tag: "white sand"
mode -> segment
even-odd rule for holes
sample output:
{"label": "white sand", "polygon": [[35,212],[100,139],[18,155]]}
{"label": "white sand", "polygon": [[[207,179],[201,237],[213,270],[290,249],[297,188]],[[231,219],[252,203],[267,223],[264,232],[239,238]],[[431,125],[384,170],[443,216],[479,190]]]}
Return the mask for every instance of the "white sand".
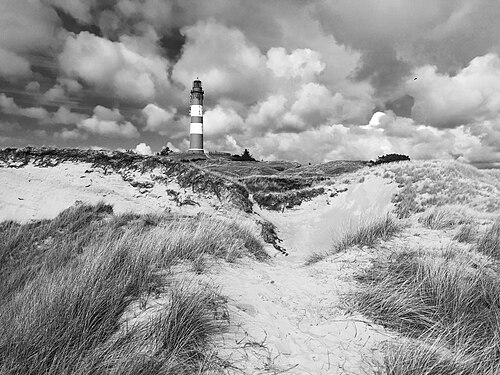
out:
{"label": "white sand", "polygon": [[269,265],[248,261],[235,265],[225,266],[212,275],[212,280],[222,286],[222,292],[229,297],[233,329],[226,335],[219,348],[221,356],[234,366],[251,374],[276,373],[289,369],[288,374],[358,374],[369,373],[371,359],[381,359],[380,343],[391,337],[382,327],[372,324],[357,314],[349,313],[341,297],[355,290],[356,284],[352,275],[369,264],[374,254],[367,250],[351,250],[311,266],[303,266],[305,259],[314,251],[329,249],[334,238],[347,227],[372,218],[383,216],[392,208],[391,199],[396,187],[380,177],[367,176],[364,182],[351,185],[347,191],[327,201],[326,196],[322,196],[284,213],[260,211],[259,215],[273,222],[277,227],[284,246],[291,254],[287,257],[278,254]]}
{"label": "white sand", "polygon": [[[396,188],[380,177],[367,175],[363,182],[350,185],[348,191],[331,198],[325,194],[284,213],[255,209],[256,213],[249,220],[264,218],[274,223],[290,256],[285,257],[270,248],[270,253],[276,255],[270,263],[258,263],[247,259],[236,264],[225,264],[205,275],[221,287],[222,293],[228,296],[232,328],[221,340],[218,347],[220,357],[228,361],[228,373],[239,373],[239,368],[249,374],[277,373],[288,369],[287,374],[361,374],[370,369],[370,359],[379,357],[378,345],[389,337],[382,328],[371,324],[362,317],[349,313],[342,301],[342,296],[356,289],[352,274],[368,264],[373,255],[370,251],[354,250],[308,267],[302,266],[308,255],[315,251],[326,251],[342,230],[369,218],[382,216],[392,207],[390,200]],[[167,186],[157,184],[146,191],[133,187],[118,174],[106,174],[97,169],[89,173],[90,164],[63,163],[53,168],[40,168],[29,165],[20,169],[0,168],[0,220],[12,219],[24,222],[34,219],[54,217],[62,210],[79,201],[95,203],[101,200],[113,204],[115,212],[133,211],[141,213],[174,210],[185,213],[217,211],[217,200],[191,195],[201,206],[177,206],[166,192]],[[167,188],[178,191],[184,197],[189,197],[189,192],[183,191],[172,181]],[[135,180],[151,181],[151,175],[136,175]]]}
{"label": "white sand", "polygon": [[[171,211],[187,214],[195,214],[201,211],[207,212],[216,209],[219,202],[213,198],[202,197],[180,188],[176,182],[172,181],[166,186],[152,181],[150,173],[142,175],[138,173],[129,177],[139,182],[151,182],[155,185],[150,189],[134,187],[117,173],[105,172],[100,168],[93,169],[90,164],[65,162],[53,167],[38,167],[30,165],[20,168],[0,168],[0,220],[12,219],[21,222],[54,217],[63,210],[73,205],[78,201],[95,204],[100,201],[112,204],[115,213],[121,213],[129,211],[140,213]],[[186,205],[179,207],[167,192],[167,188],[180,194],[181,199],[190,198],[201,205]]]}

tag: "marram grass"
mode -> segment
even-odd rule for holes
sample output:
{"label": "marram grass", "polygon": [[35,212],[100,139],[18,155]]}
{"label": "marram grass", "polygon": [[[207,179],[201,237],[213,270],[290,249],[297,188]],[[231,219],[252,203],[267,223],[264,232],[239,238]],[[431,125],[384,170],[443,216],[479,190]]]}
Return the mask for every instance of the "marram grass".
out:
{"label": "marram grass", "polygon": [[[216,365],[210,350],[210,339],[223,329],[227,314],[220,314],[224,309],[223,300],[212,288],[172,282],[168,270],[179,262],[194,262],[201,256],[231,260],[246,254],[262,259],[265,253],[259,240],[255,238],[250,230],[230,221],[214,219],[208,220],[170,216],[113,215],[111,207],[101,204],[95,206],[83,205],[71,208],[54,219],[21,225],[10,222],[0,224],[0,300],[0,374],[24,375],[37,374],[187,374],[201,373]],[[123,317],[133,302],[158,293],[169,296],[164,310],[150,319],[124,326]]]}

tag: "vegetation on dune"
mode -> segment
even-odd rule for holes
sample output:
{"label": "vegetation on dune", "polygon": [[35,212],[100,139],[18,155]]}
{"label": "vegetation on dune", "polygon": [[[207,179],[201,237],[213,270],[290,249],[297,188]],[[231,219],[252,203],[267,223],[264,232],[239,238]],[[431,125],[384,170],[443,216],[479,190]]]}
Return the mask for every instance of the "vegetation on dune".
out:
{"label": "vegetation on dune", "polygon": [[391,154],[386,154],[378,157],[376,161],[370,160],[369,164],[370,166],[375,165],[389,163],[403,161],[407,161],[411,160],[409,156],[400,154],[393,153]]}
{"label": "vegetation on dune", "polygon": [[396,250],[387,258],[382,257],[368,270],[360,276],[360,280],[365,286],[357,296],[357,305],[358,309],[379,323],[398,331],[415,340],[402,341],[388,349],[383,368],[383,374],[492,374],[500,371],[500,344],[498,340],[500,333],[500,279],[494,265],[483,258],[474,250],[465,250],[451,247],[443,250],[412,251],[406,250]]}
{"label": "vegetation on dune", "polygon": [[482,253],[498,260],[500,260],[500,217],[478,238],[477,245],[477,250]]}
{"label": "vegetation on dune", "polygon": [[343,234],[338,240],[334,242],[331,251],[323,254],[318,253],[314,253],[306,260],[306,265],[310,265],[320,261],[329,255],[338,253],[346,250],[354,246],[365,247],[363,246],[371,247],[375,246],[378,241],[387,241],[403,229],[403,225],[388,214],[385,217],[376,219],[359,225]]}
{"label": "vegetation on dune", "polygon": [[435,207],[427,213],[420,217],[419,220],[425,227],[438,230],[457,227],[458,225],[465,224],[470,224],[472,221],[472,217],[468,215],[464,211],[461,207],[453,206],[447,206],[441,206]]}
{"label": "vegetation on dune", "polygon": [[500,208],[500,177],[498,171],[488,170],[479,170],[472,166],[454,161],[427,161],[423,162],[408,162],[393,164],[383,164],[384,177],[392,179],[397,183],[401,189],[395,196],[393,200],[399,218],[407,218],[416,213],[422,212],[433,206],[452,205],[466,205],[479,212],[497,212]]}
{"label": "vegetation on dune", "polygon": [[292,208],[302,204],[302,202],[309,200],[324,193],[326,188],[322,187],[318,187],[316,188],[311,188],[287,191],[282,193],[274,192],[257,192],[253,195],[254,201],[260,206],[272,210],[282,210],[285,208]]}
{"label": "vegetation on dune", "polygon": [[167,185],[171,181],[176,181],[181,188],[190,189],[195,193],[206,193],[216,196],[220,201],[229,203],[246,212],[252,212],[252,203],[248,200],[249,195],[247,189],[236,181],[200,168],[194,163],[187,163],[173,160],[169,157],[159,156],[145,156],[132,153],[115,151],[41,148],[26,147],[22,149],[8,148],[0,150],[0,164],[10,167],[19,168],[31,163],[40,167],[46,167],[55,166],[64,162],[71,162],[90,163],[92,167],[102,169],[105,174],[113,172],[121,175],[124,180],[130,183],[134,183],[130,177],[131,172],[149,173],[154,172],[151,176],[154,182]]}
{"label": "vegetation on dune", "polygon": [[245,184],[252,193],[261,192],[279,192],[302,189],[311,187],[316,180],[312,179],[305,179],[298,176],[288,176],[274,175],[270,176],[254,175],[238,179],[239,181]]}
{"label": "vegetation on dune", "polygon": [[340,239],[333,244],[333,253],[344,251],[353,246],[357,246],[361,247],[365,246],[372,247],[380,240],[387,241],[403,229],[402,224],[389,215],[386,215],[385,217],[373,220],[366,223],[363,223],[356,228],[342,235]]}
{"label": "vegetation on dune", "polygon": [[[202,372],[215,363],[209,356],[210,337],[223,329],[226,315],[222,298],[208,286],[175,282],[171,271],[176,264],[191,265],[193,271],[201,273],[208,264],[207,260],[219,258],[233,260],[246,254],[262,259],[268,258],[261,245],[249,229],[228,220],[212,218],[187,218],[169,215],[140,215],[130,214],[114,216],[109,205],[99,204],[95,206],[82,205],[68,209],[54,219],[21,225],[7,221],[0,225],[0,299],[0,373],[5,374],[170,374],[189,374]],[[156,295],[164,296],[165,308],[149,319],[124,322],[124,313],[137,301],[144,306]]]}
{"label": "vegetation on dune", "polygon": [[459,242],[466,243],[472,243],[476,240],[478,232],[477,224],[473,223],[467,223],[460,226],[453,237],[453,239]]}

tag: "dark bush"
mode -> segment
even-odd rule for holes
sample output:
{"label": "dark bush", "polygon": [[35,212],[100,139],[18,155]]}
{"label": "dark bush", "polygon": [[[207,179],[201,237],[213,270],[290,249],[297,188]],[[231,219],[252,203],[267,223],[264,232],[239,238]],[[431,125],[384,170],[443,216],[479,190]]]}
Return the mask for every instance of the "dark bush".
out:
{"label": "dark bush", "polygon": [[231,158],[234,161],[251,161],[256,162],[257,160],[253,158],[253,156],[249,153],[248,149],[245,149],[241,155],[232,155]]}
{"label": "dark bush", "polygon": [[375,165],[386,163],[402,161],[409,161],[410,157],[406,155],[392,153],[394,154],[389,154],[383,155],[378,157],[376,161],[374,161],[370,160],[369,164],[370,166]]}

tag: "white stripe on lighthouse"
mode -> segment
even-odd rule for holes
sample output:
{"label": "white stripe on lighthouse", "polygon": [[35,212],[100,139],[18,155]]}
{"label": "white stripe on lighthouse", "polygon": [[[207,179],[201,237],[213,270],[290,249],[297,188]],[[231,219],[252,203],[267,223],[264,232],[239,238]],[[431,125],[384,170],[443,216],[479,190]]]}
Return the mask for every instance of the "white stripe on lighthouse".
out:
{"label": "white stripe on lighthouse", "polygon": [[202,105],[191,105],[190,111],[190,115],[193,116],[202,116]]}
{"label": "white stripe on lighthouse", "polygon": [[203,134],[203,124],[201,123],[191,123],[190,126],[190,134]]}

